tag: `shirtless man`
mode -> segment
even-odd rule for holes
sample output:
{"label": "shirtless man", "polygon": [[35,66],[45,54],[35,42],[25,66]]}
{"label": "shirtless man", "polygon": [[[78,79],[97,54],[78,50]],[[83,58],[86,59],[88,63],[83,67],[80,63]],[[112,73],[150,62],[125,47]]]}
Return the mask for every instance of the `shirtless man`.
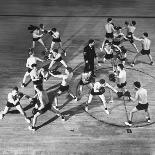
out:
{"label": "shirtless man", "polygon": [[[52,50],[51,51],[50,53],[53,53],[52,54],[53,55],[51,58],[51,54],[50,54],[49,53],[49,58],[51,61],[50,66],[49,64],[48,70],[50,70],[54,64],[54,63],[59,62],[66,68],[67,68],[67,64],[66,63],[62,58],[61,54],[57,52],[59,51],[56,49]],[[46,79],[48,77],[49,73],[49,71],[46,75]]]}
{"label": "shirtless man", "polygon": [[52,29],[48,31],[51,36],[53,37],[50,49],[50,51],[53,50],[54,45],[57,43],[58,43],[65,56],[66,56],[66,53],[62,46],[62,42],[60,37],[60,33],[58,32],[56,28],[52,28]]}
{"label": "shirtless man", "polygon": [[8,98],[7,103],[4,109],[0,115],[0,119],[3,119],[4,117],[9,111],[12,107],[16,107],[16,108],[20,113],[21,114],[23,115],[27,123],[30,123],[30,121],[23,109],[20,103],[21,98],[26,97],[24,98],[28,98],[31,102],[32,98],[29,97],[29,96],[22,93],[18,91],[18,87],[14,87],[10,93],[8,94]]}
{"label": "shirtless man", "polygon": [[73,92],[72,94],[69,88],[69,85],[73,76],[73,72],[72,68],[68,67],[67,67],[65,71],[65,74],[58,75],[54,75],[51,71],[50,73],[53,77],[62,78],[62,81],[57,93],[54,99],[55,103],[55,106],[57,109],[58,105],[58,101],[57,96],[60,96],[62,93],[67,91],[68,92],[70,96],[72,96],[75,101],[77,101],[77,97],[73,95]]}
{"label": "shirtless man", "polygon": [[49,110],[55,112],[57,116],[62,116],[60,117],[64,120],[65,118],[59,111],[53,108],[50,102],[46,91],[44,90],[43,89],[42,85],[39,85],[35,87],[35,91],[36,90],[39,102],[40,103],[35,103],[37,104],[37,108],[33,109],[33,111],[35,111],[33,116],[32,123],[28,128],[30,130],[35,131],[36,129],[36,125],[35,127],[37,120],[38,116],[39,116]]}
{"label": "shirtless man", "polygon": [[28,29],[31,28],[29,29],[33,31],[31,31],[33,39],[32,48],[36,48],[35,47],[36,42],[39,42],[45,49],[46,52],[47,50],[47,49],[42,39],[42,38],[44,34],[44,33],[41,32],[41,35],[40,32],[40,28],[36,26],[30,25]]}
{"label": "shirtless man", "polygon": [[[106,83],[104,79],[102,79],[98,82],[95,82],[90,94],[87,102],[85,106],[85,111],[88,111],[88,105],[91,103],[93,96],[98,95],[102,101],[105,109],[106,114],[110,115],[109,114],[109,111],[108,111],[105,98],[104,94],[105,90],[104,88],[107,87],[114,91],[115,93],[119,92],[111,86],[107,83]],[[111,96],[111,102],[113,102],[112,96],[112,92],[110,90]]]}
{"label": "shirtless man", "polygon": [[134,39],[141,42],[142,48],[142,50],[138,53],[137,54],[134,59],[131,65],[132,66],[134,66],[137,58],[141,55],[147,55],[149,57],[150,61],[150,65],[153,65],[153,62],[152,57],[150,53],[151,40],[148,38],[148,33],[146,32],[144,32],[142,38],[138,38],[134,36]]}
{"label": "shirtless man", "polygon": [[134,102],[138,101],[138,105],[134,108],[132,109],[130,113],[129,120],[130,121],[124,123],[128,126],[132,126],[132,118],[134,113],[140,111],[140,110],[144,110],[146,114],[146,118],[148,123],[150,123],[150,116],[148,108],[149,105],[147,99],[147,90],[141,87],[141,83],[137,81],[133,83],[134,87],[136,91],[135,97],[134,98],[132,97],[129,98]]}
{"label": "shirtless man", "polygon": [[36,64],[38,60],[39,61],[43,62],[43,60],[35,56],[34,57],[34,52],[31,48],[29,51],[29,56],[30,54],[29,58],[28,58],[26,63],[27,71],[24,76],[23,81],[21,85],[21,87],[25,87],[26,86],[25,81],[26,83],[26,79],[30,74],[30,73],[32,70],[32,64]]}
{"label": "shirtless man", "polygon": [[126,21],[125,24],[125,28],[123,29],[126,29],[126,36],[127,40],[124,41],[129,41],[135,49],[137,52],[138,54],[139,52],[139,51],[135,43],[134,42],[134,36],[133,38],[134,34],[134,33],[136,29],[135,24],[136,26],[136,21],[131,21],[131,24],[128,24],[130,23]]}
{"label": "shirtless man", "polygon": [[114,26],[112,23],[112,18],[108,18],[107,20],[107,24],[105,26],[106,33],[105,38],[102,44],[102,48],[101,46],[100,50],[103,51],[105,41],[108,40],[110,43],[112,41],[113,37],[113,32],[115,31]]}

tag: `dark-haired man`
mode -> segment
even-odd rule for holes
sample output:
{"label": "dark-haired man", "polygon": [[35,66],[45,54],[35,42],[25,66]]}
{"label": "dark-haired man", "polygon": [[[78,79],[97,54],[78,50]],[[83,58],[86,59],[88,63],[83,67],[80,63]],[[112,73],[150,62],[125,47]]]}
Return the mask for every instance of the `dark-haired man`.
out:
{"label": "dark-haired man", "polygon": [[[111,86],[107,83],[106,83],[104,79],[102,79],[98,82],[95,82],[90,94],[89,93],[89,97],[85,107],[85,111],[88,111],[88,105],[91,103],[93,96],[98,95],[102,101],[103,104],[105,109],[106,114],[110,115],[109,114],[109,111],[108,111],[105,98],[104,94],[105,90],[105,87],[107,87],[112,90],[116,93],[119,92]],[[113,102],[112,93],[110,90],[111,96],[111,102]]]}
{"label": "dark-haired man", "polygon": [[146,114],[146,118],[148,123],[150,123],[150,115],[148,109],[149,103],[148,105],[147,96],[147,90],[141,87],[141,83],[137,81],[133,83],[134,87],[136,91],[135,97],[133,98],[134,97],[130,97],[130,98],[133,102],[138,101],[138,105],[134,108],[132,109],[130,113],[129,120],[130,121],[124,123],[127,124],[125,125],[132,126],[132,118],[134,113],[140,111],[140,110],[144,110]]}
{"label": "dark-haired man", "polygon": [[25,81],[26,83],[26,79],[30,74],[30,73],[32,70],[32,64],[37,64],[37,61],[39,61],[43,62],[45,60],[43,60],[38,57],[34,56],[34,50],[33,49],[29,49],[29,58],[27,60],[26,64],[27,70],[25,74],[22,82],[21,87],[25,87],[26,86]]}
{"label": "dark-haired man", "polygon": [[20,103],[21,98],[25,97],[26,98],[30,100],[31,100],[33,99],[29,97],[29,96],[22,93],[18,91],[18,87],[14,87],[10,93],[8,93],[8,98],[7,103],[4,109],[0,115],[0,119],[3,119],[4,117],[9,111],[12,107],[16,107],[16,108],[20,113],[21,114],[23,115],[27,123],[30,123],[30,121],[27,116],[22,107]]}
{"label": "dark-haired man", "polygon": [[148,38],[148,33],[146,32],[144,32],[142,38],[138,38],[134,36],[134,39],[141,42],[142,48],[142,50],[138,53],[137,54],[134,59],[131,65],[134,66],[137,58],[141,55],[147,55],[149,57],[150,61],[150,65],[153,65],[153,62],[152,57],[150,53],[151,40]]}

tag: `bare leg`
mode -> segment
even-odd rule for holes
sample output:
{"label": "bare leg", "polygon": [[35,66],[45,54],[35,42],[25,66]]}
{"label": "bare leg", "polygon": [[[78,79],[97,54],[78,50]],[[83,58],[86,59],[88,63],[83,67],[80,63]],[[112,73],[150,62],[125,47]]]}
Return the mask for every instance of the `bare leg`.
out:
{"label": "bare leg", "polygon": [[109,111],[107,110],[106,99],[105,101],[105,97],[102,93],[102,95],[99,95],[100,99],[101,99],[105,109],[106,114],[110,115],[109,114]]}
{"label": "bare leg", "polygon": [[141,55],[140,51],[139,54],[138,52],[134,58],[133,63],[134,65],[136,61],[136,59]]}
{"label": "bare leg", "polygon": [[139,51],[136,45],[137,44],[131,43],[134,48],[136,49],[137,53],[139,53]]}
{"label": "bare leg", "polygon": [[47,49],[45,45],[46,44],[44,44],[42,39],[39,39],[38,41],[45,49],[47,52]]}
{"label": "bare leg", "polygon": [[56,43],[52,41],[51,45],[50,50],[52,50],[55,44]]}
{"label": "bare leg", "polygon": [[153,64],[153,60],[151,55],[149,54],[148,56],[150,60],[150,64]]}
{"label": "bare leg", "polygon": [[67,68],[67,65],[65,61],[63,60],[59,61],[63,64],[63,66]]}
{"label": "bare leg", "polygon": [[35,48],[35,41],[33,41],[32,44],[32,48]]}
{"label": "bare leg", "polygon": [[29,75],[29,74],[30,73],[26,72],[23,79],[23,82],[25,85],[26,79]]}

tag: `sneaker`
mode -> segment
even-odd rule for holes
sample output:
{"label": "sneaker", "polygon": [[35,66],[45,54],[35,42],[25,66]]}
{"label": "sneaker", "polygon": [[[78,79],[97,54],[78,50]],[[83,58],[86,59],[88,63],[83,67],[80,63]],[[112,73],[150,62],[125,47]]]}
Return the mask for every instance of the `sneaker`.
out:
{"label": "sneaker", "polygon": [[44,82],[46,82],[48,78],[46,77],[44,77]]}
{"label": "sneaker", "polygon": [[153,61],[152,62],[151,60],[150,65],[153,65]]}
{"label": "sneaker", "polygon": [[59,107],[54,105],[53,104],[53,108],[57,110],[59,110]]}
{"label": "sneaker", "polygon": [[105,110],[106,114],[109,115],[110,114],[108,110],[106,108]]}
{"label": "sneaker", "polygon": [[147,122],[150,123],[151,123],[151,122],[150,118],[147,118]]}
{"label": "sneaker", "polygon": [[25,83],[22,83],[21,86],[23,88],[26,86]]}
{"label": "sneaker", "polygon": [[131,63],[131,66],[134,67],[136,65],[133,63]]}
{"label": "sneaker", "polygon": [[125,121],[125,125],[130,126],[132,126],[132,123],[126,122]]}
{"label": "sneaker", "polygon": [[62,121],[65,121],[65,117],[66,116],[62,115],[61,116]]}
{"label": "sneaker", "polygon": [[31,123],[30,119],[26,118],[25,117],[25,121],[28,123]]}
{"label": "sneaker", "polygon": [[4,118],[4,114],[0,114],[0,119],[2,120]]}
{"label": "sneaker", "polygon": [[88,112],[88,105],[85,106],[85,111]]}
{"label": "sneaker", "polygon": [[31,126],[29,126],[28,129],[32,131],[36,131],[36,128]]}
{"label": "sneaker", "polygon": [[78,99],[75,95],[74,100],[75,101],[76,101],[77,103]]}

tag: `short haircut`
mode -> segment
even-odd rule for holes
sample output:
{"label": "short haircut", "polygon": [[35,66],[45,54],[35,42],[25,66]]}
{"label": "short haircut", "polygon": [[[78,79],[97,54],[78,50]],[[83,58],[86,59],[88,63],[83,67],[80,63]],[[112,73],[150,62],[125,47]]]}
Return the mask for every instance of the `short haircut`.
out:
{"label": "short haircut", "polygon": [[56,53],[58,53],[58,49],[54,49],[52,50]]}
{"label": "short haircut", "polygon": [[73,69],[70,67],[65,68],[67,69],[69,73],[73,72]]}
{"label": "short haircut", "polygon": [[118,64],[118,65],[121,69],[122,71],[124,69],[124,65],[122,64]]}
{"label": "short haircut", "polygon": [[105,82],[105,80],[104,79],[100,79],[99,83],[100,81],[100,84],[104,84]]}
{"label": "short haircut", "polygon": [[29,48],[28,52],[30,56],[31,55],[34,54],[34,48]]}
{"label": "short haircut", "polygon": [[136,21],[133,21],[131,22],[133,26],[136,25]]}
{"label": "short haircut", "polygon": [[37,67],[37,64],[32,64],[31,67],[34,68],[32,67]]}
{"label": "short haircut", "polygon": [[134,85],[135,87],[140,88],[141,86],[140,82],[136,81],[135,80]]}
{"label": "short haircut", "polygon": [[127,21],[126,20],[124,24],[126,25],[129,25],[129,22]]}
{"label": "short haircut", "polygon": [[56,32],[56,28],[54,28],[50,29],[54,32]]}
{"label": "short haircut", "polygon": [[13,87],[12,91],[13,90],[14,90],[18,91],[18,87],[17,86]]}
{"label": "short haircut", "polygon": [[148,37],[148,34],[149,33],[145,32],[142,34],[146,37]]}
{"label": "short haircut", "polygon": [[107,21],[108,22],[112,21],[112,18],[108,18]]}
{"label": "short haircut", "polygon": [[91,38],[88,42],[89,44],[93,44],[91,43],[96,42],[92,39]]}

